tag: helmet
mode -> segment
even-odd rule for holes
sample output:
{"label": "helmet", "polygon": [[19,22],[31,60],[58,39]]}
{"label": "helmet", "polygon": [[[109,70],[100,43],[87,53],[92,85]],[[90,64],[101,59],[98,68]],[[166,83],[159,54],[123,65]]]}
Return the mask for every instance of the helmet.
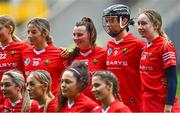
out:
{"label": "helmet", "polygon": [[120,17],[121,16],[126,16],[129,20],[130,18],[130,10],[128,6],[121,4],[115,4],[117,5],[113,5],[107,8],[103,11],[103,17],[106,16],[116,16]]}
{"label": "helmet", "polygon": [[[129,23],[130,17],[130,10],[128,6],[121,4],[115,4],[117,5],[113,5],[105,9],[104,9],[103,13],[102,22],[104,30],[110,35],[110,36],[115,37],[125,29],[127,29],[127,32],[129,28],[128,27],[128,23],[125,25],[123,27],[121,23],[124,18],[128,18],[127,19]],[[107,24],[107,23],[114,24],[115,22],[117,23],[118,22],[118,26],[119,26],[118,30],[116,26],[116,28],[110,28]],[[115,21],[116,19],[117,21]]]}

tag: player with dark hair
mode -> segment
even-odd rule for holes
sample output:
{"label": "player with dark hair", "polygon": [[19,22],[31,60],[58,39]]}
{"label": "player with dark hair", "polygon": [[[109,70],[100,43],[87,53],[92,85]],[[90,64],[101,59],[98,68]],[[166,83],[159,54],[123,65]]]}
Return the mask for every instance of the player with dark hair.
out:
{"label": "player with dark hair", "polygon": [[133,23],[132,19],[130,17],[130,10],[128,6],[121,4],[117,4],[109,7],[104,10],[102,20],[103,18],[103,25],[104,29],[113,39],[108,42],[107,47],[107,57],[106,62],[107,70],[111,71],[112,72],[117,76],[119,83],[119,87],[121,88],[120,92],[119,92],[122,98],[122,101],[134,112],[138,112],[142,111],[141,106],[142,108],[141,81],[139,71],[139,63],[141,55],[142,49],[145,45],[144,42],[136,38],[133,34],[127,32],[129,30],[128,26]]}
{"label": "player with dark hair", "polygon": [[102,112],[102,111],[107,113],[108,112],[131,112],[129,108],[123,103],[121,98],[119,94],[119,86],[118,81],[116,77],[112,72],[108,71],[97,71],[93,74],[92,79],[92,90],[91,90],[94,94],[97,100],[99,100],[102,104],[102,106],[96,108],[93,112]]}
{"label": "player with dark hair", "polygon": [[58,97],[58,111],[63,112],[91,112],[98,104],[96,103],[88,97],[87,96],[83,94],[83,92],[88,85],[89,81],[88,69],[86,64],[83,62],[75,61],[75,62],[63,72],[60,85],[60,91]]}

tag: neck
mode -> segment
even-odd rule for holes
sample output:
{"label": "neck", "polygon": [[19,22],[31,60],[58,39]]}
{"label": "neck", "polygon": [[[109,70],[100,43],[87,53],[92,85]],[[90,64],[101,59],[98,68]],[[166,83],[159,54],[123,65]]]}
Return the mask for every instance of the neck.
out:
{"label": "neck", "polygon": [[40,50],[44,49],[49,45],[46,43],[41,43],[43,44],[39,44],[34,46],[35,48],[35,50]]}
{"label": "neck", "polygon": [[16,97],[10,98],[9,98],[12,103],[16,102],[17,100],[22,99],[22,95],[19,93]]}
{"label": "neck", "polygon": [[3,41],[1,41],[1,45],[4,46],[6,46],[13,41],[10,35],[9,38],[7,40]]}
{"label": "neck", "polygon": [[40,106],[41,105],[46,105],[48,101],[49,102],[51,99],[53,99],[48,96],[48,95],[44,95],[43,97],[37,99],[37,100]]}
{"label": "neck", "polygon": [[74,101],[80,94],[81,93],[77,93],[75,96],[69,97],[68,96],[68,101]]}
{"label": "neck", "polygon": [[127,35],[128,35],[128,32],[125,30],[122,31],[122,32],[115,37],[114,37],[116,41],[119,41],[120,40]]}
{"label": "neck", "polygon": [[148,42],[152,42],[152,40],[153,40],[159,36],[160,35],[156,32],[152,33],[151,34],[149,37],[148,39],[147,37]]}
{"label": "neck", "polygon": [[108,95],[108,98],[105,98],[102,102],[103,107],[106,108],[112,103],[116,100],[115,99],[113,95],[109,96]]}

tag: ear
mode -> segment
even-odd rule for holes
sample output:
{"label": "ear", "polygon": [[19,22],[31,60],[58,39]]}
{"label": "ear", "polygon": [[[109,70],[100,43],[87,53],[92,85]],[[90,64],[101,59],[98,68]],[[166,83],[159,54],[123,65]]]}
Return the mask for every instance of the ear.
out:
{"label": "ear", "polygon": [[113,89],[113,85],[112,82],[107,82],[106,85],[107,89],[109,90]]}
{"label": "ear", "polygon": [[47,37],[47,32],[43,32],[42,35],[45,37]]}
{"label": "ear", "polygon": [[13,30],[13,28],[10,24],[9,26],[9,34],[12,34]]}
{"label": "ear", "polygon": [[123,18],[122,23],[123,26],[127,24],[128,20],[127,18]]}

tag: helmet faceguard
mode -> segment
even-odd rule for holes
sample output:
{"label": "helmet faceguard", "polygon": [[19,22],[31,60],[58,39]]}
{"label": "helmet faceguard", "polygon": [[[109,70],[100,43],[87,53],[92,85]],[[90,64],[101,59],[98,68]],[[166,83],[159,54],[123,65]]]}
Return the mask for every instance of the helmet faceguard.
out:
{"label": "helmet faceguard", "polygon": [[[127,27],[128,27],[128,21],[127,24],[123,26],[122,24],[122,20],[125,18],[127,18],[129,22],[130,18],[130,11],[128,7],[129,6],[127,6],[120,4],[115,4],[117,5],[113,5],[105,9],[103,12],[102,22],[104,30],[110,35],[110,36],[115,37],[120,33]],[[115,24],[118,24],[119,28],[118,29],[117,26]],[[115,25],[116,27],[116,28],[112,27]]]}

